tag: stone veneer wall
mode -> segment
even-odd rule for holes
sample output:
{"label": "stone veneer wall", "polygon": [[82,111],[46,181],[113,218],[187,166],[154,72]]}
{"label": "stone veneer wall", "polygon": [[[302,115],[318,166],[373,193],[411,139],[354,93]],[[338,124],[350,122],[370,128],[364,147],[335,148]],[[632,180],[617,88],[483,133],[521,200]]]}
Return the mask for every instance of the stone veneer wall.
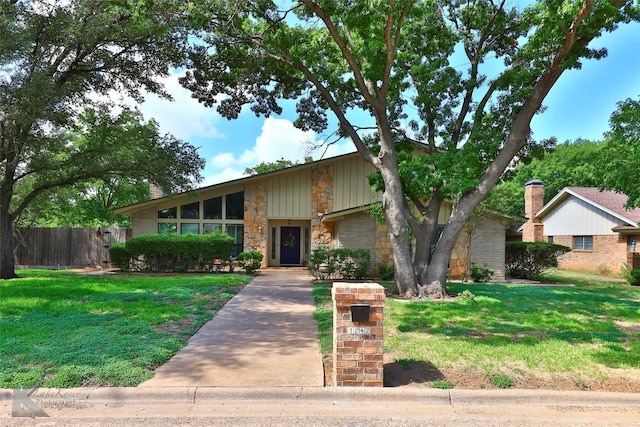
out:
{"label": "stone veneer wall", "polygon": [[314,167],[312,173],[312,212],[315,214],[311,220],[311,250],[320,246],[326,246],[331,247],[333,241],[334,229],[334,223],[321,223],[322,214],[333,212],[333,186],[334,188],[333,175],[334,169],[333,165],[328,165]]}
{"label": "stone veneer wall", "polygon": [[263,253],[264,256],[261,267],[265,268],[268,262],[267,251],[267,241],[266,237],[267,229],[267,201],[266,184],[263,182],[250,183],[245,185],[244,194],[244,242],[245,250],[257,250]]}
{"label": "stone veneer wall", "polygon": [[[621,273],[621,268],[627,261],[627,241],[625,235],[618,234],[614,235],[593,235],[593,251],[574,250],[558,257],[558,267],[564,269],[590,271],[607,270],[613,273]],[[567,236],[553,235],[553,243],[573,248],[573,236]]]}

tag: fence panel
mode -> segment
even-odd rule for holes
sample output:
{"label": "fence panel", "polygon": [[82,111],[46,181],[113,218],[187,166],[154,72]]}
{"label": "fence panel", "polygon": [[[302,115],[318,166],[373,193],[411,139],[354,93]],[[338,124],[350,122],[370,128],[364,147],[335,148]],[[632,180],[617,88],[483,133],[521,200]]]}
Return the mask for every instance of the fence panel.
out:
{"label": "fence panel", "polygon": [[110,267],[109,256],[109,246],[114,243],[126,241],[129,230],[122,228],[106,228],[102,229],[88,228],[19,228],[14,230],[14,252],[16,265],[30,267],[67,268],[104,267]]}

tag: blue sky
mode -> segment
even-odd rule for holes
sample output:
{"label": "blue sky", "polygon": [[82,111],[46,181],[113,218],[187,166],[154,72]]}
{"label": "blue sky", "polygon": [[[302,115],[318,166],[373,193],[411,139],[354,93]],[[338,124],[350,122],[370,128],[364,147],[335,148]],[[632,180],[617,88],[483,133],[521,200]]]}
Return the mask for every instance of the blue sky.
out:
{"label": "blue sky", "polygon": [[[295,104],[289,103],[282,115],[266,119],[257,117],[246,108],[237,120],[229,121],[217,114],[214,108],[206,108],[190,97],[190,93],[179,86],[176,75],[164,81],[176,101],[170,102],[149,96],[140,108],[147,119],[154,118],[160,125],[162,132],[168,132],[200,148],[199,152],[208,162],[203,174],[206,180],[200,185],[209,185],[240,177],[245,168],[253,166],[263,161],[274,161],[281,158],[301,161],[309,154],[318,160],[323,151],[308,153],[309,143],[326,140],[328,135],[317,135],[312,132],[303,132],[293,127],[292,122],[295,117]],[[622,26],[613,33],[605,35],[592,43],[593,47],[606,46],[609,52],[607,57],[599,61],[586,61],[581,70],[570,70],[564,74],[546,99],[546,111],[535,117],[531,124],[536,139],[556,137],[560,143],[568,140],[572,141],[579,138],[600,140],[608,129],[608,121],[618,102],[628,98],[638,99],[640,95],[640,24],[634,23]],[[324,157],[355,151],[350,141],[345,140],[330,147]]]}

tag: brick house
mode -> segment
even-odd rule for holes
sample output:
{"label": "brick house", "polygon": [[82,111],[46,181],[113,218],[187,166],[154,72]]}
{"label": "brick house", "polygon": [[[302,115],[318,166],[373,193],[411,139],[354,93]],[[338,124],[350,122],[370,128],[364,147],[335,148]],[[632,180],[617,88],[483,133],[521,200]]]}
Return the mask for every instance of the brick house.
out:
{"label": "brick house", "polygon": [[[379,201],[379,195],[372,192],[367,177],[375,171],[373,166],[365,162],[358,152],[299,165],[263,174],[250,176],[198,189],[194,191],[163,197],[117,209],[117,213],[130,215],[132,219],[132,236],[152,233],[207,233],[219,229],[224,230],[236,240],[234,254],[247,250],[259,250],[264,254],[263,267],[288,266],[300,266],[313,248],[323,245],[332,248],[369,249],[371,253],[371,265],[375,268],[379,262],[392,262],[392,254],[386,226],[378,224],[368,213],[368,206]],[[502,217],[489,217],[469,235],[465,232],[461,235],[450,262],[450,277],[459,279],[463,276],[470,261],[486,266],[494,271],[494,280],[504,279],[504,249],[506,222]],[[440,220],[444,225],[452,209],[450,204],[444,204],[440,213]]]}
{"label": "brick house", "polygon": [[640,234],[640,208],[628,210],[624,208],[628,196],[612,191],[603,191],[590,187],[565,187],[544,206],[544,184],[540,181],[530,181],[525,186],[525,215],[528,219],[522,228],[522,241],[546,241],[570,247],[572,251],[563,255],[558,259],[560,268],[568,269],[620,273],[622,267],[628,264],[632,266],[638,256],[638,247],[636,243]]}

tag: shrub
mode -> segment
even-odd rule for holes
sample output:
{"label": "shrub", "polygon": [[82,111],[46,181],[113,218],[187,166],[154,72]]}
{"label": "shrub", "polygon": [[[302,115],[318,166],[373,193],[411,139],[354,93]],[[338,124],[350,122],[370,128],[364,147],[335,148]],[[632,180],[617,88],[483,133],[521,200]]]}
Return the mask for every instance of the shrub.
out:
{"label": "shrub", "polygon": [[214,259],[228,259],[234,244],[234,239],[226,234],[218,232],[204,235],[191,234],[187,235],[165,234],[150,234],[134,237],[126,242],[125,249],[134,268],[141,270],[158,272],[175,271],[187,271],[211,269]]}
{"label": "shrub", "polygon": [[260,268],[263,258],[263,254],[256,250],[246,252],[242,252],[237,256],[237,260],[240,267],[243,268],[246,273],[253,273]]}
{"label": "shrub", "polygon": [[[325,274],[330,277],[346,279],[365,279],[369,270],[370,264],[370,251],[367,249],[349,249],[345,248],[329,249],[324,246],[313,249],[308,259],[307,269],[312,273],[315,279],[326,278]],[[329,273],[324,273],[319,271],[321,263],[329,265]]]}
{"label": "shrub", "polygon": [[507,242],[506,246],[505,263],[505,267],[511,277],[534,280],[538,278],[543,271],[548,268],[558,266],[557,257],[569,251],[570,248],[560,245],[544,242]]}
{"label": "shrub", "polygon": [[113,243],[109,249],[109,253],[111,264],[125,271],[130,270],[130,256],[125,247],[125,243]]}
{"label": "shrub", "polygon": [[640,285],[640,269],[632,269],[626,272],[625,273],[625,278],[629,284],[634,285]]}
{"label": "shrub", "polygon": [[473,282],[486,282],[490,281],[494,273],[492,270],[488,269],[486,263],[484,267],[479,266],[475,263],[472,263],[470,274],[470,276]]}
{"label": "shrub", "polygon": [[393,280],[394,276],[394,266],[392,263],[388,262],[381,262],[377,264],[378,273],[378,277],[382,280],[386,281]]}

